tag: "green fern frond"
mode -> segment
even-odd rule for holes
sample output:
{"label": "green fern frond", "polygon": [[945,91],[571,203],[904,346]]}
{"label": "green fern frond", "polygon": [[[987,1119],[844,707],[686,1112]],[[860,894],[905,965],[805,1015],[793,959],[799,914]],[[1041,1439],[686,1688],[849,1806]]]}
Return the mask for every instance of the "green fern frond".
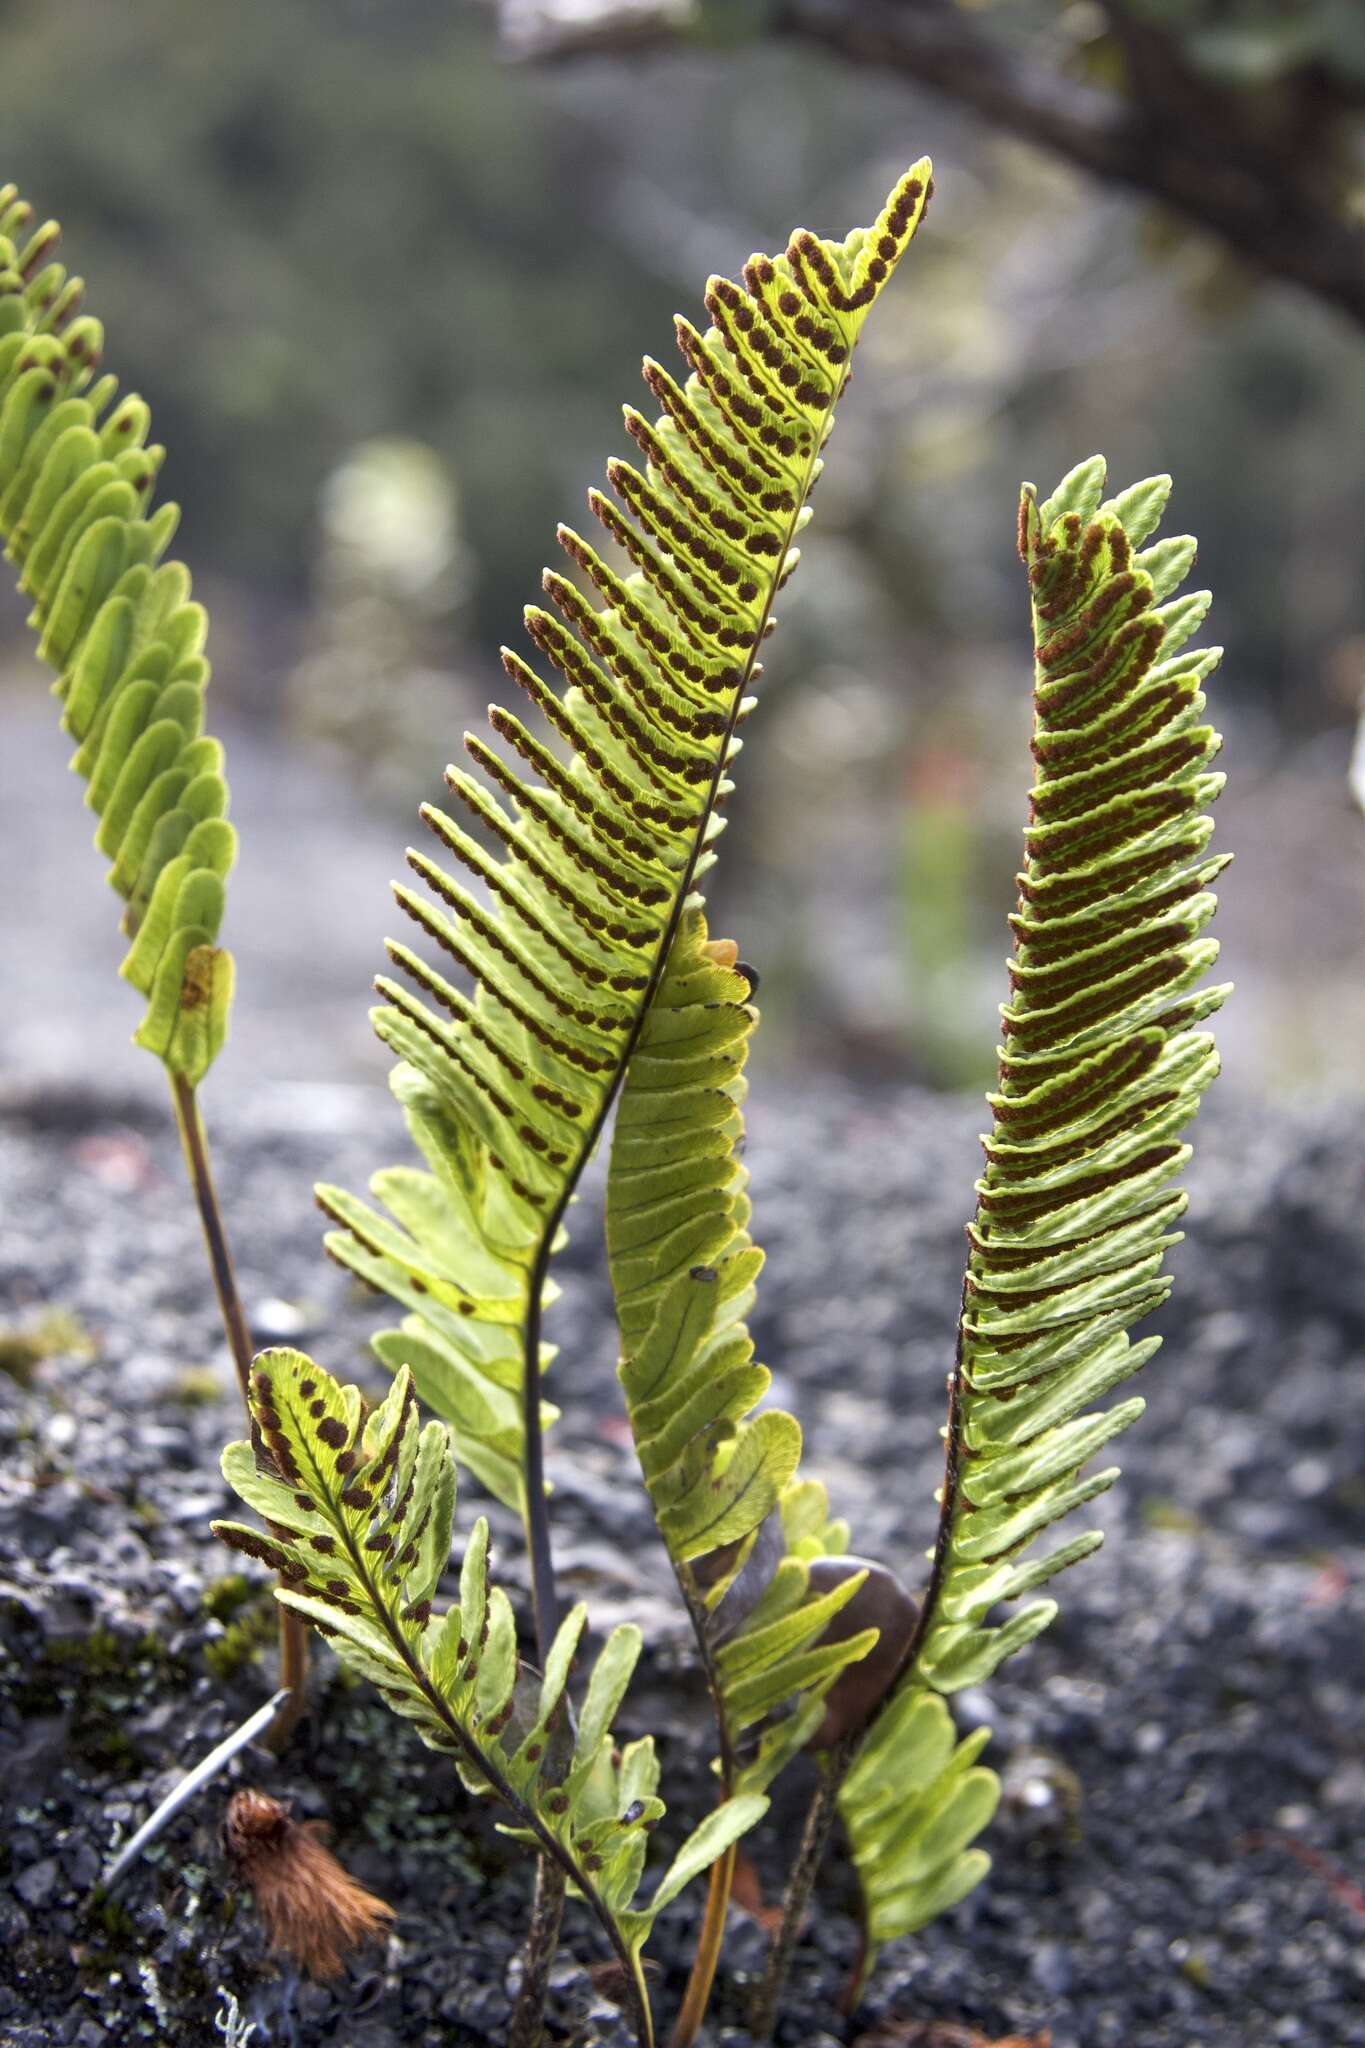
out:
{"label": "green fern frond", "polygon": [[32,230],[32,209],[7,185],[0,189],[0,535],[29,597],[41,655],[56,671],[63,726],[79,744],[71,765],[87,781],[87,802],[100,818],[94,844],[111,863],[108,880],[126,902],[122,928],[132,943],[120,971],[148,1001],[136,1039],[190,1085],[199,1082],[225,1041],[233,978],[231,955],[216,946],[227,874],[236,856],[220,743],[203,735],[206,619],[182,563],[161,561],[177,527],[178,507],[149,508],[164,449],[145,444],[151,418],[144,402],[132,394],[115,404],[116,379],[96,376],[104,344],[101,325],[80,311],[84,287],[50,259],[60,234],[55,222]]}
{"label": "green fern frond", "polygon": [[428,805],[422,817],[473,889],[424,853],[408,856],[422,888],[397,887],[399,905],[459,971],[458,987],[409,947],[395,944],[375,1027],[400,1060],[397,1085],[431,1175],[380,1176],[373,1188],[388,1217],[330,1187],[318,1196],[341,1227],[327,1239],[332,1254],[410,1311],[402,1330],[380,1341],[382,1356],[411,1362],[423,1397],[455,1426],[459,1453],[501,1497],[523,1507],[540,1495],[539,1394],[547,1269],[569,1200],[603,1126],[682,916],[714,858],[723,800],[777,592],[797,563],[797,538],[862,323],[916,230],[930,186],[925,162],[900,181],[875,225],[837,245],[799,232],[781,256],[751,258],[742,285],[713,277],[706,293],[709,329],[676,323],[688,374],[681,384],[651,359],[644,378],[661,411],[653,423],[631,407],[624,416],[645,466],[612,461],[606,474],[617,502],[594,490],[589,501],[626,573],[568,528],[558,537],[582,582],[548,571],[543,586],[555,610],[528,608],[527,632],[561,681],[553,686],[510,649],[503,661],[563,752],[499,706],[488,715],[505,754],[472,737],[465,743],[483,778],[452,766],[446,778],[468,822]]}
{"label": "green fern frond", "polygon": [[1209,805],[1224,780],[1210,769],[1221,739],[1203,719],[1203,685],[1222,652],[1186,649],[1209,605],[1208,593],[1174,596],[1196,553],[1188,537],[1149,543],[1165,505],[1170,479],[1151,478],[1101,505],[1106,466],[1098,457],[1074,470],[1041,508],[1026,486],[1020,510],[1020,551],[1028,571],[1036,640],[1034,784],[1017,914],[1000,1075],[971,1245],[951,1403],[943,1516],[915,1672],[941,1692],[978,1682],[1049,1623],[1056,1603],[1042,1599],[998,1626],[987,1618],[1098,1547],[1102,1534],[1090,1530],[1031,1560],[1021,1554],[1047,1527],[1112,1484],[1117,1467],[1081,1477],[1088,1460],[1143,1410],[1138,1397],[1098,1411],[1092,1405],[1144,1365],[1161,1340],[1129,1341],[1128,1328],[1163,1302],[1171,1284],[1160,1268],[1187,1198],[1171,1185],[1191,1154],[1181,1135],[1219,1065],[1211,1036],[1197,1027],[1223,1002],[1226,987],[1196,989],[1219,950],[1204,930],[1217,904],[1209,886],[1226,861],[1209,855]]}
{"label": "green fern frond", "polygon": [[270,1469],[261,1469],[251,1443],[233,1443],[223,1455],[223,1474],[240,1497],[264,1518],[268,1533],[228,1520],[212,1525],[219,1538],[281,1574],[277,1598],[329,1637],[341,1658],[416,1727],[423,1742],[453,1758],[469,1790],[498,1799],[511,1813],[511,1830],[553,1859],[602,1924],[639,1996],[643,2038],[650,2038],[639,1956],[658,1912],[763,1814],[767,1802],[757,1793],[716,1812],[689,1838],[644,1905],[635,1907],[650,1832],[664,1813],[651,1739],[616,1747],[611,1728],[641,1651],[640,1633],[630,1624],[614,1630],[593,1668],[576,1724],[567,1689],[587,1613],[580,1604],[563,1620],[538,1675],[520,1665],[512,1605],[488,1576],[488,1524],[478,1520],[461,1563],[459,1600],[438,1617],[432,1604],[450,1555],[457,1470],[441,1423],[420,1424],[412,1375],[400,1368],[382,1405],[367,1415],[357,1388],[341,1386],[302,1353],[281,1349],[260,1354],[252,1374],[251,1407]]}
{"label": "green fern frond", "polygon": [[685,915],[636,1046],[619,1102],[607,1184],[606,1245],[623,1347],[619,1373],[642,1472],[658,1524],[690,1611],[710,1682],[720,1732],[722,1780],[728,1789],[762,1790],[823,1721],[822,1700],[843,1671],[867,1655],[878,1639],[875,1627],[824,1640],[837,1615],[854,1600],[868,1575],[856,1571],[823,1592],[811,1586],[810,1560],[829,1531],[823,1488],[795,1480],[801,1445],[800,1425],[782,1409],[755,1410],[770,1385],[745,1323],[762,1257],[748,1236],[747,1173],[741,1164],[743,1069],[757,1014],[748,1003],[749,985],[728,944],[709,942],[702,912]]}
{"label": "green fern frond", "polygon": [[997,1774],[976,1762],[990,1734],[981,1728],[959,1742],[945,1701],[922,1684],[905,1685],[878,1718],[839,1788],[838,1806],[862,1892],[864,1939],[856,1988],[861,1991],[887,1941],[912,1934],[963,1900],[990,1870],[990,1856],[970,1846],[994,1815],[1002,1791]]}

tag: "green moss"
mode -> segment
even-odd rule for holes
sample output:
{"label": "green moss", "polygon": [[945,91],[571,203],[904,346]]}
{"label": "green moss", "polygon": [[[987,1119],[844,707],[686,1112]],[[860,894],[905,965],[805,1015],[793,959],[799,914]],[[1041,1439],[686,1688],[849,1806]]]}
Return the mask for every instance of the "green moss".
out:
{"label": "green moss", "polygon": [[34,1317],[0,1324],[0,1370],[25,1386],[30,1383],[35,1368],[50,1357],[69,1356],[84,1360],[94,1356],[94,1346],[81,1319],[72,1312],[59,1306],[48,1306]]}
{"label": "green moss", "polygon": [[[245,1580],[239,1580],[246,1589],[246,1603],[226,1626],[223,1636],[206,1644],[203,1651],[205,1665],[210,1674],[221,1683],[228,1681],[253,1664],[263,1649],[274,1641],[277,1633],[276,1604],[268,1589],[251,1587]],[[221,1587],[231,1584],[231,1578],[218,1583]],[[228,1606],[227,1614],[233,1613],[233,1606]]]}
{"label": "green moss", "polygon": [[71,1755],[98,1769],[126,1772],[137,1751],[128,1729],[135,1717],[166,1690],[182,1690],[191,1675],[185,1659],[174,1653],[152,1630],[129,1640],[102,1624],[80,1635],[47,1643],[10,1676],[5,1693],[22,1718],[60,1714],[69,1722],[68,1745]]}
{"label": "green moss", "polygon": [[1151,1496],[1141,1504],[1140,1512],[1144,1524],[1148,1529],[1195,1535],[1202,1532],[1205,1526],[1198,1516],[1179,1503],[1161,1496]]}
{"label": "green moss", "polygon": [[55,1665],[76,1668],[90,1675],[102,1675],[115,1671],[128,1662],[128,1649],[106,1625],[98,1624],[85,1635],[56,1640],[49,1645],[49,1654]]}
{"label": "green moss", "polygon": [[244,1573],[230,1573],[208,1582],[201,1593],[201,1605],[204,1611],[214,1619],[226,1624],[251,1600],[259,1596],[260,1588],[252,1583]]}
{"label": "green moss", "polygon": [[178,1405],[190,1409],[213,1406],[224,1398],[224,1387],[217,1374],[209,1367],[188,1367],[179,1374],[170,1389],[170,1398]]}

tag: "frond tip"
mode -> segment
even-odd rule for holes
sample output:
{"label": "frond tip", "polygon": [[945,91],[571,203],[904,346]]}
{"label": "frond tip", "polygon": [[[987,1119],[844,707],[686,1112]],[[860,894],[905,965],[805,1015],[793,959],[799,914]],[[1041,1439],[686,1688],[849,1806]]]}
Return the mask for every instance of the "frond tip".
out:
{"label": "frond tip", "polygon": [[1161,1340],[1129,1341],[1128,1328],[1163,1302],[1171,1284],[1161,1268],[1187,1197],[1171,1185],[1191,1154],[1182,1136],[1219,1064],[1211,1035],[1198,1027],[1223,1002],[1227,987],[1198,988],[1219,950],[1204,931],[1217,905],[1210,886],[1227,859],[1208,855],[1219,736],[1203,719],[1204,685],[1222,650],[1186,650],[1209,605],[1208,592],[1175,595],[1196,554],[1188,536],[1149,543],[1169,493],[1169,478],[1153,478],[1101,504],[1106,466],[1098,457],[1074,470],[1041,508],[1026,485],[1018,525],[1035,624],[1035,780],[1019,890],[999,1077],[971,1245],[950,1417],[946,1495],[918,1675],[943,1692],[979,1681],[1051,1620],[1056,1603],[1040,1600],[999,1626],[986,1618],[1099,1546],[1092,1529],[1029,1561],[1021,1554],[1045,1528],[1113,1483],[1116,1467],[1082,1478],[1084,1464],[1143,1411],[1139,1397],[1100,1411],[1091,1406],[1145,1364]]}
{"label": "frond tip", "polygon": [[94,843],[111,864],[108,879],[126,904],[122,927],[132,944],[120,970],[148,1001],[136,1039],[191,1085],[200,1080],[224,1043],[232,991],[232,958],[216,945],[226,876],[235,858],[220,743],[203,735],[206,618],[182,563],[161,561],[178,525],[177,506],[150,507],[164,448],[146,443],[151,418],[144,402],[131,393],[116,404],[117,380],[98,377],[104,330],[80,309],[84,287],[50,259],[60,236],[55,222],[32,230],[32,209],[8,186],[0,187],[0,537],[29,597],[41,655],[56,671],[65,728],[79,743],[71,765],[87,781],[87,803],[100,819]]}

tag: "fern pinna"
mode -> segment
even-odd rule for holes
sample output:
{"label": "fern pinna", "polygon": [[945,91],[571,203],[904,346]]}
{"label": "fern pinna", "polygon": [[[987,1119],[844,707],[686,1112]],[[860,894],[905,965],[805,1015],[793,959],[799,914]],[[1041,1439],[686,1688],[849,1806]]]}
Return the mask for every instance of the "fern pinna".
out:
{"label": "fern pinna", "polygon": [[556,1626],[554,1584],[543,1498],[542,1311],[553,1293],[547,1272],[569,1202],[631,1058],[685,909],[714,858],[719,815],[778,591],[796,564],[798,536],[861,326],[916,230],[929,190],[929,165],[921,162],[896,187],[874,226],[837,244],[800,232],[781,256],[751,258],[740,284],[713,277],[706,293],[709,329],[678,320],[686,382],[647,360],[644,377],[662,412],[652,423],[631,407],[624,417],[645,464],[610,463],[611,498],[594,490],[588,502],[629,569],[625,574],[569,528],[559,538],[582,582],[548,571],[543,585],[556,610],[527,609],[528,634],[563,682],[554,689],[510,649],[503,662],[566,755],[498,706],[489,721],[520,766],[476,737],[465,742],[484,779],[452,767],[447,778],[469,824],[428,806],[422,816],[439,844],[475,881],[472,890],[425,852],[408,856],[423,889],[397,888],[401,908],[460,971],[459,987],[408,945],[393,945],[375,1028],[400,1059],[394,1082],[430,1171],[392,1170],[373,1182],[383,1213],[330,1186],[318,1198],[340,1227],[327,1238],[332,1254],[408,1310],[401,1329],[378,1340],[387,1363],[410,1362],[422,1397],[455,1428],[457,1454],[526,1516],[541,1653]]}
{"label": "fern pinna", "polygon": [[[1208,854],[1220,737],[1203,719],[1204,685],[1222,650],[1187,650],[1211,602],[1207,592],[1175,596],[1197,553],[1188,536],[1151,542],[1171,489],[1169,477],[1150,478],[1102,504],[1106,465],[1097,457],[1073,470],[1043,505],[1024,487],[1018,539],[1030,586],[1035,640],[1034,783],[1019,892],[998,1082],[970,1246],[949,1408],[945,1479],[929,1580],[899,1684],[863,1736],[830,1761],[815,1810],[825,1829],[836,1800],[864,1893],[863,1979],[885,1940],[911,1932],[970,1888],[988,1864],[970,1842],[992,1813],[999,1787],[975,1760],[978,1735],[955,1747],[939,1696],[979,1683],[1050,1623],[1058,1607],[1045,1597],[1000,1620],[997,1614],[1100,1546],[1103,1532],[1086,1529],[1037,1557],[1025,1554],[1045,1530],[1113,1485],[1117,1466],[1086,1474],[1084,1466],[1144,1409],[1139,1397],[1093,1408],[1155,1354],[1160,1338],[1129,1341],[1130,1326],[1164,1302],[1172,1281],[1161,1270],[1187,1197],[1171,1185],[1191,1156],[1182,1136],[1219,1064],[1211,1036],[1199,1027],[1227,996],[1227,986],[1197,988],[1219,951],[1204,931],[1217,906],[1210,886],[1228,859]],[[792,1886],[806,1893],[825,1835],[815,1826]],[[781,1978],[780,1960],[760,2001],[756,2034],[769,2031]]]}
{"label": "fern pinna", "polygon": [[527,1674],[518,1661],[516,1626],[506,1593],[488,1580],[488,1522],[477,1521],[461,1563],[458,1600],[437,1616],[432,1601],[450,1558],[457,1475],[446,1426],[419,1421],[411,1373],[400,1369],[383,1404],[367,1415],[357,1388],[341,1386],[303,1354],[277,1349],[260,1354],[253,1368],[250,1410],[269,1462],[262,1470],[252,1443],[231,1444],[223,1456],[224,1475],[237,1493],[263,1516],[269,1534],[232,1521],[212,1525],[222,1540],[280,1573],[279,1600],[331,1638],[343,1662],[415,1725],[423,1741],[452,1758],[468,1791],[495,1799],[508,1811],[511,1831],[551,1860],[597,1916],[620,1962],[643,2048],[653,2040],[641,1955],[657,1914],[767,1808],[756,1792],[711,1815],[688,1837],[644,1904],[634,1905],[651,1832],[665,1811],[657,1792],[659,1769],[650,1737],[616,1747],[611,1728],[641,1651],[640,1633],[628,1624],[613,1631],[595,1663],[576,1722],[565,1694],[587,1614],[580,1604],[566,1617],[545,1654],[543,1674]]}

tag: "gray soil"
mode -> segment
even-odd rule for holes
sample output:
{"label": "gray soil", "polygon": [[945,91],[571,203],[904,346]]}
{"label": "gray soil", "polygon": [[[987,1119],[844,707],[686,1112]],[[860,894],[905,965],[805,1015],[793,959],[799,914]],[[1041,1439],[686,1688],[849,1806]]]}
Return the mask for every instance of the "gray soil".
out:
{"label": "gray soil", "polygon": [[[10,1101],[0,1121],[0,1291],[8,1372],[0,1380],[0,2028],[6,2048],[217,2042],[234,1998],[255,2043],[382,2048],[501,2043],[530,1874],[441,1762],[320,1653],[311,1716],[282,1763],[253,1750],[163,1837],[108,1904],[91,1901],[97,1872],[178,1774],[265,1697],[272,1680],[263,1590],[230,1615],[232,1560],[206,1529],[227,1504],[216,1457],[238,1420],[171,1131],[157,1106],[50,1094]],[[1053,2048],[1345,2048],[1365,2043],[1365,1908],[1358,1849],[1365,1796],[1365,1413],[1360,1380],[1365,1337],[1365,1176],[1355,1114],[1255,1109],[1229,1099],[1206,1111],[1165,1348],[1144,1375],[1149,1412],[1119,1446],[1125,1478],[1099,1505],[1107,1546],[1060,1584],[1060,1622],[959,1711],[996,1729],[990,1757],[1007,1781],[990,1878],[961,1909],[884,1957],[861,2013],[845,2021],[837,2002],[856,1941],[849,1884],[831,1858],[794,1974],[785,2048],[832,2048],[897,2021],[950,2021],[995,2035],[1051,2033]],[[915,1574],[931,1532],[942,1405],[979,1109],[824,1080],[797,1090],[764,1084],[750,1120],[759,1235],[770,1251],[757,1332],[781,1399],[804,1417],[808,1463],[854,1523],[854,1545]],[[666,1791],[679,1828],[707,1805],[705,1708],[618,1423],[611,1328],[588,1196],[562,1267],[552,1467],[564,1589],[589,1598],[598,1631],[633,1615],[651,1643],[621,1728],[662,1732]],[[309,1184],[320,1174],[354,1187],[402,1145],[387,1099],[361,1087],[263,1090],[218,1118],[221,1187],[258,1336],[300,1342],[337,1373],[377,1382],[364,1340],[384,1315],[320,1257]],[[396,1929],[331,1988],[304,1983],[269,1957],[249,1896],[233,1890],[217,1841],[227,1785],[252,1782],[329,1821],[344,1862],[397,1908]],[[590,1922],[571,1908],[551,2006],[553,2042],[628,2048]],[[733,1913],[708,2042],[741,2048],[745,1992],[764,1956],[761,1926]],[[669,1915],[653,1946],[660,2017],[675,2009],[700,1897],[692,1893]],[[753,1858],[771,1895],[793,1842],[807,1785],[786,1782]],[[71,1341],[29,1367],[14,1339],[55,1308],[82,1319],[90,1351]],[[514,1588],[522,1568],[515,1529],[496,1518],[499,1567]]]}

